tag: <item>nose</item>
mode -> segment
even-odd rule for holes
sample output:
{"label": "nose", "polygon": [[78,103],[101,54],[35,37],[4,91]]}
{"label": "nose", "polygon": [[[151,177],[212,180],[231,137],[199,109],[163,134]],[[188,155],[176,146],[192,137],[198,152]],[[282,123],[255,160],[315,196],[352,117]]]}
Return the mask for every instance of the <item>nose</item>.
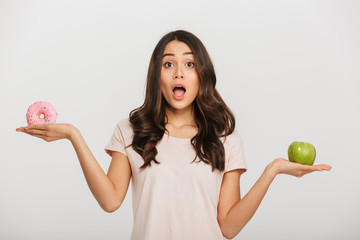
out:
{"label": "nose", "polygon": [[180,71],[176,73],[174,77],[176,79],[183,79],[183,75]]}

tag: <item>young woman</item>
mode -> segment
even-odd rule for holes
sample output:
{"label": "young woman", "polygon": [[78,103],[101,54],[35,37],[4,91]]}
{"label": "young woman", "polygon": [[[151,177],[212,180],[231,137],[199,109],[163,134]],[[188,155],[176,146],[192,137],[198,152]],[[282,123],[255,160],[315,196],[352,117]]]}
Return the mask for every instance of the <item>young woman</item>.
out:
{"label": "young woman", "polygon": [[241,139],[235,129],[235,118],[216,89],[216,78],[213,66],[209,56],[201,41],[188,31],[178,30],[167,34],[160,40],[153,52],[148,70],[145,101],[142,106],[133,110],[126,119],[119,121],[105,150],[112,158],[107,175],[100,167],[84,140],[79,130],[71,124],[63,124],[33,125],[16,129],[49,142],[64,138],[70,140],[76,152],[89,187],[101,207],[108,212],[113,212],[120,207],[126,195],[131,178],[134,224],[131,238],[140,240],[149,239],[192,239],[207,240],[230,239],[235,237],[253,216],[273,180],[277,174],[287,174],[299,177],[314,171],[330,170],[330,165],[307,166],[290,162],[285,159],[276,159],[267,165],[263,173],[248,193],[241,200],[240,193],[240,175],[246,171],[246,167]]}

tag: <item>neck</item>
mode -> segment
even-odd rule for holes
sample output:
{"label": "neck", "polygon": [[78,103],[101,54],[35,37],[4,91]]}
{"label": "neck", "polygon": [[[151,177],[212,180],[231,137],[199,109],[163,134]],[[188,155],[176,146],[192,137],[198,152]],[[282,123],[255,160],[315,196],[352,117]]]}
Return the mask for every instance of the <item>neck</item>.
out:
{"label": "neck", "polygon": [[192,106],[187,107],[189,108],[183,109],[176,109],[167,107],[166,111],[167,121],[168,119],[167,123],[172,125],[175,126],[179,127],[188,125],[192,126],[196,126],[195,118],[193,108]]}

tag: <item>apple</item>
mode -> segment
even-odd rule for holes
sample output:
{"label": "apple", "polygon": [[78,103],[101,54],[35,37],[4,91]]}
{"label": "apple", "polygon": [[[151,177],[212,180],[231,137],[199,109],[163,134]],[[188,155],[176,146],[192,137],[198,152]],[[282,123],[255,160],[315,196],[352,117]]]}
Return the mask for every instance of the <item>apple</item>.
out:
{"label": "apple", "polygon": [[315,161],[316,153],[315,147],[310,143],[304,142],[295,141],[290,144],[290,145],[288,149],[288,155],[289,161],[306,165],[313,165],[314,161]]}

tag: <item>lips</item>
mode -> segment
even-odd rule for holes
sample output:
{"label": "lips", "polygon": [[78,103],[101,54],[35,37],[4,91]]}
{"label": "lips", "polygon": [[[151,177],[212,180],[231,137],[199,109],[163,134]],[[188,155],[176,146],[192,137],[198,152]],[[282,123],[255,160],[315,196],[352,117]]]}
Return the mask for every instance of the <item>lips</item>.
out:
{"label": "lips", "polygon": [[176,89],[183,89],[186,93],[186,88],[184,84],[180,83],[175,83],[175,85],[174,83],[172,87],[173,91]]}
{"label": "lips", "polygon": [[184,97],[186,90],[185,86],[184,85],[180,83],[177,83],[172,86],[173,88],[173,95],[175,99],[180,100]]}

